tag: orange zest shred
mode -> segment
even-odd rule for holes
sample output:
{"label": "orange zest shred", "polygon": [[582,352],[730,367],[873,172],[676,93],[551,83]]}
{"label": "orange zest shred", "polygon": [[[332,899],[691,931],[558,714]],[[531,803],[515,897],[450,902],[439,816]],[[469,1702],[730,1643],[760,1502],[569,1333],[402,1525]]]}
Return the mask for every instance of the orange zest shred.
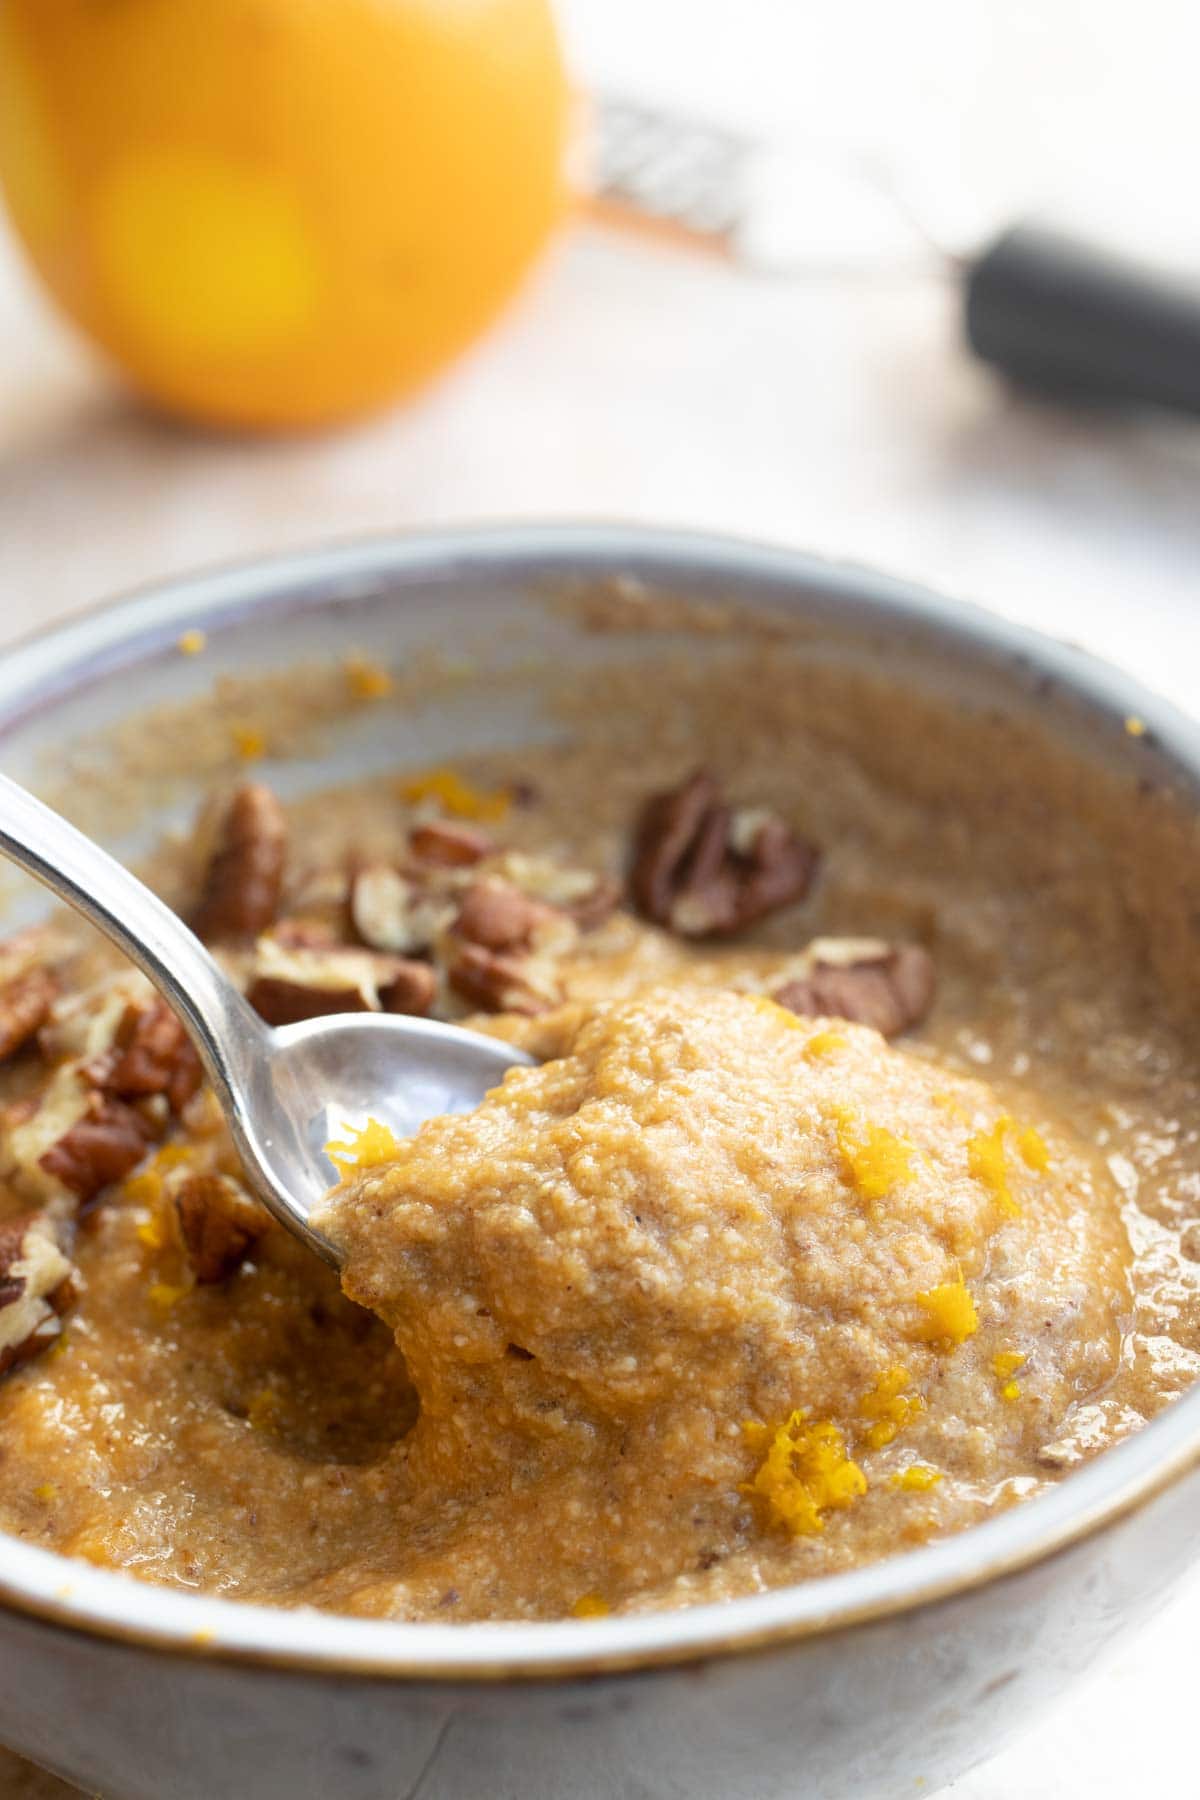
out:
{"label": "orange zest shred", "polygon": [[369,1118],[363,1127],[345,1126],[346,1139],[332,1141],[325,1146],[325,1152],[343,1180],[352,1169],[376,1167],[397,1159],[401,1144],[389,1127],[374,1118]]}
{"label": "orange zest shred", "polygon": [[240,760],[247,762],[259,761],[265,756],[267,747],[264,733],[255,727],[245,726],[234,726],[231,735],[234,749]]}
{"label": "orange zest shred", "polygon": [[155,1282],[148,1288],[148,1297],[154,1306],[164,1311],[169,1310],[190,1291],[190,1284],[177,1285],[165,1282]]}
{"label": "orange zest shred", "polygon": [[163,1219],[151,1215],[136,1226],[136,1234],[139,1240],[144,1246],[153,1251],[158,1251],[164,1248],[168,1242]]}
{"label": "orange zest shred", "polygon": [[864,1434],[864,1441],[870,1449],[881,1449],[892,1443],[901,1431],[925,1410],[925,1401],[920,1394],[903,1392],[910,1386],[910,1372],[904,1365],[895,1365],[881,1373],[874,1388],[859,1402],[859,1414],[870,1423]]}
{"label": "orange zest shred", "polygon": [[[164,1146],[156,1152],[146,1173],[187,1165],[193,1158],[193,1146],[179,1143]],[[125,1190],[129,1190],[128,1182]]]}
{"label": "orange zest shred", "polygon": [[354,653],[346,657],[343,665],[351,695],[355,698],[363,700],[373,700],[385,697],[393,691],[394,683],[390,672],[380,664],[361,654]]}
{"label": "orange zest shred", "polygon": [[819,1060],[845,1047],[848,1041],[844,1034],[835,1030],[825,1030],[815,1033],[805,1044],[803,1052],[806,1059],[814,1061]]}
{"label": "orange zest shred", "polygon": [[588,1592],[579,1597],[572,1605],[571,1612],[576,1619],[584,1619],[604,1617],[610,1613],[611,1609],[607,1601],[597,1592]]}
{"label": "orange zest shred", "polygon": [[1001,1398],[1007,1401],[1013,1401],[1019,1398],[1021,1393],[1020,1383],[1013,1379],[1016,1373],[1025,1363],[1027,1359],[1023,1353],[1012,1351],[1000,1351],[995,1353],[992,1359],[992,1368],[999,1384],[999,1393]]}
{"label": "orange zest shred", "polygon": [[1044,1139],[1035,1127],[1027,1127],[1019,1132],[1016,1138],[1016,1147],[1020,1156],[1030,1170],[1039,1173],[1045,1172],[1049,1166],[1049,1151]]}
{"label": "orange zest shred", "polygon": [[1003,1214],[1008,1217],[1019,1217],[1020,1209],[1011,1191],[1006,1164],[1004,1138],[1014,1123],[1009,1116],[1003,1114],[989,1131],[980,1131],[968,1139],[967,1149],[968,1174],[992,1194]]}
{"label": "orange zest shred", "polygon": [[943,1471],[928,1465],[915,1463],[890,1476],[890,1485],[903,1491],[920,1493],[927,1492],[939,1483],[943,1477]]}
{"label": "orange zest shred", "polygon": [[960,1345],[977,1330],[979,1321],[974,1301],[960,1274],[955,1279],[917,1294],[916,1299],[928,1316],[921,1337],[938,1347],[953,1348]]}
{"label": "orange zest shred", "polygon": [[506,816],[511,804],[511,794],[506,788],[489,792],[473,787],[450,767],[440,767],[402,782],[400,789],[403,799],[412,806],[433,799],[449,816],[478,821],[499,820]]}
{"label": "orange zest shred", "polygon": [[829,1420],[808,1423],[806,1410],[797,1409],[777,1428],[749,1421],[743,1428],[750,1447],[766,1452],[754,1478],[742,1490],[766,1502],[772,1519],[798,1535],[814,1535],[823,1532],[826,1512],[847,1507],[867,1491],[867,1481],[861,1469],[848,1457],[842,1432]]}
{"label": "orange zest shred", "polygon": [[769,996],[761,994],[752,994],[747,996],[751,1003],[763,1014],[789,1029],[799,1029],[801,1022],[798,1017],[788,1009],[781,1006]]}
{"label": "orange zest shred", "polygon": [[839,1151],[853,1187],[864,1200],[873,1201],[883,1198],[911,1175],[912,1147],[885,1128],[866,1122],[856,1122],[846,1108],[840,1106],[833,1109]]}
{"label": "orange zest shred", "polygon": [[152,1165],[127,1178],[122,1185],[121,1193],[125,1199],[136,1204],[154,1206],[162,1197],[162,1177]]}

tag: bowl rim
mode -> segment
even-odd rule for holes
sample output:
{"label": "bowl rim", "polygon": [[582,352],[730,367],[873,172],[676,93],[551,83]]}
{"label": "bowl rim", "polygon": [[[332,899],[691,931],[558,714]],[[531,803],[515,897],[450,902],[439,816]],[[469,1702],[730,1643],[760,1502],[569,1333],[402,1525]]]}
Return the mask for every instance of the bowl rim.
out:
{"label": "bowl rim", "polygon": [[[874,1564],[764,1593],[685,1609],[578,1621],[436,1624],[360,1619],[308,1609],[284,1610],[157,1586],[0,1535],[0,1605],[70,1630],[165,1652],[336,1675],[464,1683],[593,1677],[764,1651],[915,1610],[1017,1575],[1140,1509],[1200,1464],[1199,1386],[1175,1401],[1155,1420],[1047,1493],[946,1539]],[[882,627],[921,629],[978,658],[1021,665],[1111,721],[1115,743],[1132,715],[1146,727],[1131,751],[1154,750],[1200,789],[1200,727],[1167,700],[1086,651],[910,582],[781,546],[684,529],[581,521],[474,526],[357,538],[275,556],[234,562],[137,589],[25,637],[0,653],[0,740],[31,713],[128,662],[143,666],[175,651],[182,630],[218,631],[262,610],[324,609],[380,590],[491,572],[531,580],[566,567],[579,576],[630,574],[685,592],[689,583],[727,581],[734,605],[760,591],[839,603]]]}

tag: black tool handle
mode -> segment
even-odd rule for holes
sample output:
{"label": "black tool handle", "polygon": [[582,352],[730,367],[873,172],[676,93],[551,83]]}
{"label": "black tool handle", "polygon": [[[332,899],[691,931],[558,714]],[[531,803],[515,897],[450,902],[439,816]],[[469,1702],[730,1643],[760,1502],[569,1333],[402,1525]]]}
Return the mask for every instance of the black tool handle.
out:
{"label": "black tool handle", "polygon": [[965,289],[967,339],[977,355],[1023,384],[1076,400],[1154,406],[1200,416],[1200,284],[1159,271],[1053,229],[1020,223],[996,239],[968,268]]}

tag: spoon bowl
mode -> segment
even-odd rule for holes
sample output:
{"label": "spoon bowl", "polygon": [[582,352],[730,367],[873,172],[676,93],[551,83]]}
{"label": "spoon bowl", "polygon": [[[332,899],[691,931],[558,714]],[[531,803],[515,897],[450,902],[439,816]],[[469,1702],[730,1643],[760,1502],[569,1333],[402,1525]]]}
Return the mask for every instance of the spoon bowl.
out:
{"label": "spoon bowl", "polygon": [[330,1242],[308,1222],[311,1209],[338,1177],[325,1146],[373,1118],[401,1137],[411,1135],[424,1120],[437,1115],[471,1110],[512,1066],[534,1060],[501,1041],[440,1021],[386,1014],[360,1013],[326,1016],[272,1029],[258,1028],[263,1044],[238,1048],[237,1067],[225,1085],[224,1110],[243,1161],[269,1209],[326,1260],[336,1265],[339,1257]]}
{"label": "spoon bowl", "polygon": [[373,1117],[400,1136],[411,1134],[428,1116],[471,1110],[512,1066],[534,1060],[504,1042],[439,1021],[399,1014],[359,1013],[328,1015],[273,1029],[262,1020],[189,927],[131,872],[45,804],[7,777],[0,776],[0,850],[100,929],[146,975],[187,1026],[226,1119],[249,1181],[277,1220],[328,1262],[338,1265],[336,1248],[310,1224],[310,1210],[337,1178],[324,1146]]}

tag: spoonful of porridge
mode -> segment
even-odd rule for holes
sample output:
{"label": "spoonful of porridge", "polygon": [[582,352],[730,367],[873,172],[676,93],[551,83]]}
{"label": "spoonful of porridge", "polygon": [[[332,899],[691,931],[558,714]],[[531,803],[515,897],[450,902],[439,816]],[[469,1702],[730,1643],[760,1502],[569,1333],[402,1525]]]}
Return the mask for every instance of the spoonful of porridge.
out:
{"label": "spoonful of porridge", "polygon": [[340,1131],[374,1119],[389,1132],[407,1137],[428,1117],[473,1110],[510,1067],[533,1060],[511,1045],[442,1021],[385,1011],[335,1013],[272,1026],[254,1010],[190,927],[138,878],[48,806],[6,777],[0,776],[0,850],[91,922],[147,976],[184,1023],[198,1051],[244,1165],[245,1173],[274,1217],[331,1264],[341,1260],[330,1241],[310,1224],[310,1209],[327,1193],[332,1176],[323,1146]]}

